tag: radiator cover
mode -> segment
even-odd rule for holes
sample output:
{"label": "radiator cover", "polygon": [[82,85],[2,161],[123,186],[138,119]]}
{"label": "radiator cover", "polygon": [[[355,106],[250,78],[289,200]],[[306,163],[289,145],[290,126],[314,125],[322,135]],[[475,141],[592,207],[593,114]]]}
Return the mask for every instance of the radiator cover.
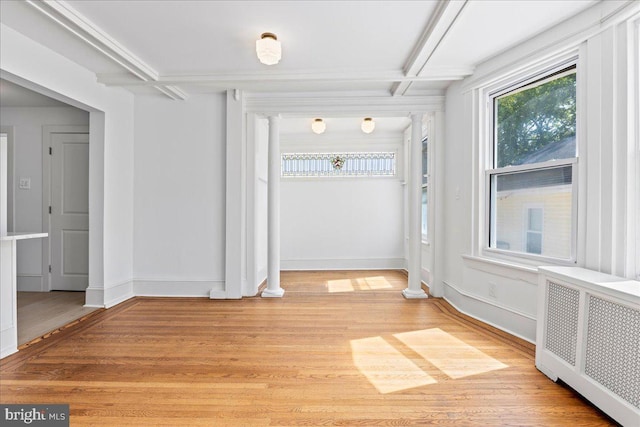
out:
{"label": "radiator cover", "polygon": [[640,282],[616,277],[575,267],[540,267],[539,272],[538,311],[536,354],[536,367],[554,381],[560,378],[614,419],[625,426],[640,426]]}

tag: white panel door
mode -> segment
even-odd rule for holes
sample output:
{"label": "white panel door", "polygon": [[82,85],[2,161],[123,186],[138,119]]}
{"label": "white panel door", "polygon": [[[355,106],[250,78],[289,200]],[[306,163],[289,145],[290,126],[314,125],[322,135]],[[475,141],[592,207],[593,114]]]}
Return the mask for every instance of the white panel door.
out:
{"label": "white panel door", "polygon": [[66,133],[54,133],[51,138],[51,169],[50,252],[51,267],[50,282],[50,290],[67,290],[84,291],[88,286],[88,249],[89,217],[88,213],[89,179],[89,134]]}

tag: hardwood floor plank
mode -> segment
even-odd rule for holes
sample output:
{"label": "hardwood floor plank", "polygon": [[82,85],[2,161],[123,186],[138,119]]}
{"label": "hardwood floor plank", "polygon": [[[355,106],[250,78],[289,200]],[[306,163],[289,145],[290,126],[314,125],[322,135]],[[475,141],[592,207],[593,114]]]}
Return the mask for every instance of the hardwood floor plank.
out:
{"label": "hardwood floor plank", "polygon": [[[565,425],[588,426],[615,425],[612,421],[565,386],[555,384],[534,368],[534,346],[461,314],[441,299],[405,300],[399,292],[406,287],[406,275],[393,271],[283,272],[281,285],[287,291],[283,299],[246,298],[235,302],[188,298],[136,298],[94,315],[1,361],[0,366],[0,395],[3,403],[69,403],[71,411],[71,425],[197,426],[396,425],[544,426]],[[455,360],[455,373],[448,371],[447,359]],[[433,380],[421,383],[415,379],[428,377]],[[380,390],[380,382],[394,387]]]}

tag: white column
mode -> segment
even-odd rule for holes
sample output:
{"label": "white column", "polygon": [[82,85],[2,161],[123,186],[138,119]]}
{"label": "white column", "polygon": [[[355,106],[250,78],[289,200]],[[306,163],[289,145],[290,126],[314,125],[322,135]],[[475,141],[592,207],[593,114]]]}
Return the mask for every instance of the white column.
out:
{"label": "white column", "polygon": [[280,190],[281,160],[279,134],[280,116],[269,116],[268,165],[268,254],[267,289],[262,293],[261,297],[283,297],[284,291],[280,286]]}
{"label": "white column", "polygon": [[421,198],[422,176],[422,114],[414,113],[411,115],[412,125],[412,129],[410,147],[409,188],[408,186],[409,210],[409,228],[408,281],[408,287],[402,291],[405,298],[428,298],[421,286],[421,246],[422,242],[421,223]]}

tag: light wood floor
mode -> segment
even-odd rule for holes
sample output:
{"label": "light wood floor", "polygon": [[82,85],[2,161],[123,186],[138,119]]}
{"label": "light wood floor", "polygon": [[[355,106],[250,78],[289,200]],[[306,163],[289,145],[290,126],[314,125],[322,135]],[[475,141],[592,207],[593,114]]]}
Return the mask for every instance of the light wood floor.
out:
{"label": "light wood floor", "polygon": [[0,391],[2,403],[70,403],[72,426],[94,425],[115,426],[252,426],[338,425],[347,426],[405,425],[482,426],[585,426],[612,425],[611,421],[568,388],[552,382],[535,369],[532,345],[461,315],[442,299],[405,300],[399,291],[407,285],[405,275],[394,271],[282,273],[282,286],[286,291],[284,298],[234,300],[137,298],[96,314],[0,362]]}
{"label": "light wood floor", "polygon": [[96,310],[96,308],[84,308],[85,292],[69,292],[53,291],[51,292],[17,292],[17,304],[18,344],[22,345],[49,334],[54,333],[60,328]]}

